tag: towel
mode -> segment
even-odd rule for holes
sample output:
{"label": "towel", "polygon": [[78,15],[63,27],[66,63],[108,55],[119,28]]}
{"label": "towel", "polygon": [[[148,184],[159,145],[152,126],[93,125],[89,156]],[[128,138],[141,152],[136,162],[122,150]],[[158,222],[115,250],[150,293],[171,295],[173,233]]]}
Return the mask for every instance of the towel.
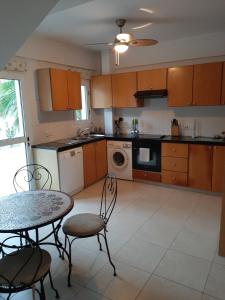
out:
{"label": "towel", "polygon": [[149,162],[150,158],[150,149],[148,148],[139,148],[139,160],[143,162]]}

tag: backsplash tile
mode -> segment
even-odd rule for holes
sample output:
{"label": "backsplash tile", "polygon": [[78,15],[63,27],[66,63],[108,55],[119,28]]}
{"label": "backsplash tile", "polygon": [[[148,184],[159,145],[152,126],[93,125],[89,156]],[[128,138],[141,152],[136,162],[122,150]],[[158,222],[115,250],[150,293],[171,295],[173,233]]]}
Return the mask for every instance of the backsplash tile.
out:
{"label": "backsplash tile", "polygon": [[167,103],[167,99],[153,99],[149,100],[145,100],[145,106],[141,108],[119,109],[114,109],[114,118],[123,117],[124,120],[121,124],[121,133],[130,133],[132,126],[132,118],[138,118],[139,122],[139,128],[140,133],[153,134],[170,134],[171,119],[176,118],[181,126],[182,135],[192,135],[193,131],[194,121],[196,120],[199,125],[199,134],[202,136],[212,136],[218,134],[225,130],[225,106],[216,106],[194,107],[168,108]]}

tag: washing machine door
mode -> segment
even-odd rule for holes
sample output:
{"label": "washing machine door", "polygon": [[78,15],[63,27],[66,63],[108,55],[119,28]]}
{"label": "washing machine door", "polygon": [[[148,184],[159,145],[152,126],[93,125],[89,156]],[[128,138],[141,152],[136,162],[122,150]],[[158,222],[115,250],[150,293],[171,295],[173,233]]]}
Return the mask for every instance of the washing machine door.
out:
{"label": "washing machine door", "polygon": [[125,151],[122,150],[124,149],[116,148],[112,150],[111,155],[111,162],[114,168],[118,169],[122,169],[126,167],[128,163],[128,157]]}

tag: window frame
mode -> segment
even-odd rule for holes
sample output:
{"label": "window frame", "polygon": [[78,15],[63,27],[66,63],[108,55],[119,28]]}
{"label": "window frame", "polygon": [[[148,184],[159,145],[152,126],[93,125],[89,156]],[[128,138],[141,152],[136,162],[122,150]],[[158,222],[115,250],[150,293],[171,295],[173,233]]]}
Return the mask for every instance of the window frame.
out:
{"label": "window frame", "polygon": [[[90,109],[90,84],[89,80],[82,79],[81,82],[81,86],[85,86],[86,88],[86,93],[87,91],[86,97],[87,95],[86,102],[86,107],[87,119],[78,120],[76,114],[76,110],[75,113],[75,121],[78,123],[82,124],[89,123],[90,121],[91,114]],[[82,102],[82,99],[81,100]]]}

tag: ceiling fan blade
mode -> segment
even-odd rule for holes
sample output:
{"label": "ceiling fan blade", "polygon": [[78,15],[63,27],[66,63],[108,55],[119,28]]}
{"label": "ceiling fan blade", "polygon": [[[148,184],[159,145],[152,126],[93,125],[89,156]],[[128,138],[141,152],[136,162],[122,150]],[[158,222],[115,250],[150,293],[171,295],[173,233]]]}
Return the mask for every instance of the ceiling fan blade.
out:
{"label": "ceiling fan blade", "polygon": [[102,45],[107,45],[112,46],[113,45],[112,41],[111,43],[105,43],[107,42],[103,43],[94,43],[84,44],[84,46],[89,46]]}
{"label": "ceiling fan blade", "polygon": [[133,29],[131,30],[135,30],[145,28],[153,24],[154,23],[149,22],[142,25],[131,28]]}
{"label": "ceiling fan blade", "polygon": [[130,40],[129,45],[134,46],[150,46],[154,45],[158,43],[158,41],[153,39],[135,39],[131,41]]}

